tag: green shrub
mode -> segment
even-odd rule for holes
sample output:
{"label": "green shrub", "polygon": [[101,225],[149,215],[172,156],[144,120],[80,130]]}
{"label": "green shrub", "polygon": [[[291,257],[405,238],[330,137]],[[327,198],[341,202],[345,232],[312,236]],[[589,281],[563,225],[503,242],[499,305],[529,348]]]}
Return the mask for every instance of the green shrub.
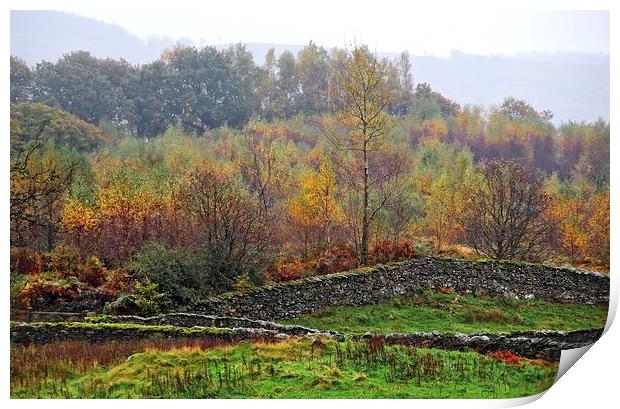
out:
{"label": "green shrub", "polygon": [[143,282],[136,282],[131,292],[123,294],[115,301],[106,305],[104,313],[120,315],[130,315],[151,316],[161,312],[166,294],[158,291],[158,285],[151,282],[148,278]]}
{"label": "green shrub", "polygon": [[167,295],[167,302],[176,305],[184,305],[190,303],[200,297],[210,293],[210,288],[201,268],[200,258],[190,250],[182,247],[167,247],[159,243],[146,244],[127,266],[127,270],[135,277],[140,280],[148,280],[157,285],[159,290]]}

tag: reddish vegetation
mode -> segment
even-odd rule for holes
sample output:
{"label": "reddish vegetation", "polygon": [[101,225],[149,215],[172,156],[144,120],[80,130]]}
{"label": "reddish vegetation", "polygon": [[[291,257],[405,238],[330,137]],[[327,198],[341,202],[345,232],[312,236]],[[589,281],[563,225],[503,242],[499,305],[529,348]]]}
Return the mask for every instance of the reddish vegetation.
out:
{"label": "reddish vegetation", "polygon": [[42,256],[33,250],[28,248],[11,248],[10,255],[10,259],[11,271],[13,271],[23,275],[30,274],[36,274],[41,272],[42,260]]}
{"label": "reddish vegetation", "polygon": [[21,275],[22,282],[16,290],[13,309],[20,310],[30,307],[34,308],[53,309],[59,304],[72,302],[78,297],[85,294],[91,294],[94,298],[101,297],[107,300],[112,299],[127,289],[130,281],[129,275],[121,269],[107,270],[96,256],[83,257],[74,250],[60,245],[55,252],[38,253],[26,248],[11,248],[11,269]]}
{"label": "reddish vegetation", "polygon": [[529,363],[533,365],[542,366],[553,366],[557,363],[547,361],[542,359],[534,359],[526,358],[508,351],[497,351],[495,352],[487,353],[486,355],[491,358],[497,361],[505,363],[509,365],[520,366],[525,362]]}
{"label": "reddish vegetation", "polygon": [[498,351],[492,352],[486,355],[497,361],[503,362],[509,365],[521,366],[522,362],[526,361],[527,359],[513,353],[509,351]]}
{"label": "reddish vegetation", "polygon": [[391,241],[385,240],[374,245],[369,252],[369,263],[371,264],[384,263],[409,259],[413,259],[416,255],[414,249],[413,243],[410,241],[400,242],[395,244]]}
{"label": "reddish vegetation", "polygon": [[385,342],[384,338],[379,336],[380,337],[372,337],[368,339],[368,347],[370,352],[373,353],[378,353],[382,352],[385,346]]}
{"label": "reddish vegetation", "polygon": [[[278,282],[283,281],[290,281],[308,276],[330,274],[350,270],[359,267],[359,264],[354,249],[347,246],[333,246],[333,247],[315,256],[311,257],[304,261],[297,258],[291,257],[281,256],[267,269],[271,280]],[[370,249],[368,264],[371,265],[411,259],[416,257],[412,241],[406,241],[396,245],[389,241],[384,241],[377,244]]]}

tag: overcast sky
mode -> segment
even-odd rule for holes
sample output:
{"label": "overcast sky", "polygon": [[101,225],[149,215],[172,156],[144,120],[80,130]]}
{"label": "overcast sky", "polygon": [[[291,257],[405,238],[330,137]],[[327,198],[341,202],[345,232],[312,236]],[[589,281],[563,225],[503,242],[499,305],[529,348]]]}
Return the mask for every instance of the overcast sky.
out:
{"label": "overcast sky", "polygon": [[122,11],[106,9],[85,9],[78,5],[62,10],[119,25],[144,39],[153,36],[166,36],[173,39],[188,38],[199,44],[217,44],[235,42],[254,42],[288,44],[306,44],[310,39],[323,46],[341,46],[354,40],[367,44],[378,51],[397,52],[407,49],[413,54],[448,55],[451,50],[460,50],[467,53],[513,55],[518,52],[555,52],[559,51],[609,53],[610,40],[608,11],[525,11],[453,9],[449,12],[440,8],[420,10],[416,7],[400,8],[396,6],[375,8],[342,6],[335,0],[326,2],[322,0],[302,3],[308,6],[304,9],[292,9],[293,2],[271,4],[267,1],[246,2],[243,6],[237,1],[228,0],[211,3],[208,9],[197,10],[181,8],[166,10],[126,9]]}

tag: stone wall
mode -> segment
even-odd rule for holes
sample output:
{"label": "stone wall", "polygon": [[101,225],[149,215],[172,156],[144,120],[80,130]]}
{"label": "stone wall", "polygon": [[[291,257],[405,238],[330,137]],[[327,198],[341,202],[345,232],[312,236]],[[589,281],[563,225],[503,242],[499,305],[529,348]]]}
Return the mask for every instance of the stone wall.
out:
{"label": "stone wall", "polygon": [[264,320],[278,320],[298,317],[303,314],[328,306],[355,306],[371,304],[397,296],[411,293],[418,289],[436,289],[449,288],[461,293],[485,294],[532,298],[541,298],[558,301],[570,301],[591,304],[609,304],[609,276],[572,269],[520,263],[489,261],[468,261],[427,257],[416,260],[310,278],[237,292],[232,292],[204,300],[191,307],[191,310],[211,315],[230,316]]}
{"label": "stone wall", "polygon": [[[96,323],[11,323],[11,342],[17,344],[42,344],[63,341],[83,341],[94,342],[154,339],[200,339],[215,343],[225,343],[246,340],[263,340],[275,341],[289,338],[289,335],[263,328],[233,328],[179,327],[155,325]],[[381,339],[387,344],[402,344],[428,348],[434,348],[465,351],[472,350],[484,353],[499,351],[509,351],[528,358],[538,358],[558,362],[562,349],[573,349],[594,343],[602,334],[602,329],[567,332],[534,331],[515,333],[493,334],[482,333],[476,334],[457,334],[421,333],[351,336],[352,341],[363,341],[368,338]],[[305,337],[328,336],[341,341],[345,339],[343,335],[335,336],[324,333],[307,333]]]}
{"label": "stone wall", "polygon": [[538,331],[492,334],[483,333],[473,334],[412,333],[408,334],[365,335],[361,338],[381,338],[388,344],[402,344],[430,348],[457,350],[475,350],[481,353],[508,351],[527,358],[536,359],[543,359],[549,361],[560,361],[561,350],[578,348],[593,344],[602,335],[603,329],[593,329],[568,332]]}
{"label": "stone wall", "polygon": [[276,331],[259,328],[209,328],[201,327],[187,328],[155,325],[92,323],[41,322],[37,323],[12,323],[10,325],[10,339],[12,343],[21,344],[41,344],[64,341],[83,341],[94,342],[157,339],[178,339],[182,338],[201,339],[216,343],[222,342],[236,342],[246,340],[278,340],[288,337]]}
{"label": "stone wall", "polygon": [[264,320],[253,320],[245,318],[216,316],[190,313],[169,313],[145,318],[131,315],[119,316],[108,315],[86,318],[86,322],[123,323],[128,323],[144,325],[163,325],[181,327],[193,327],[197,326],[202,327],[231,328],[249,328],[270,330],[289,335],[309,335],[307,334],[336,336],[341,335],[335,331],[322,331],[297,325],[286,325]]}

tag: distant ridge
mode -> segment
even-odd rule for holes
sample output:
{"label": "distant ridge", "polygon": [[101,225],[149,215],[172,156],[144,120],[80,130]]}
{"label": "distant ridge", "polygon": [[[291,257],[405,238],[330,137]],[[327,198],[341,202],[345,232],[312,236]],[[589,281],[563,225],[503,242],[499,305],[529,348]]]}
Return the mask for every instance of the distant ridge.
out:
{"label": "distant ridge", "polygon": [[150,39],[147,43],[119,26],[71,14],[54,11],[11,11],[10,48],[12,54],[20,57],[27,61],[31,66],[44,60],[54,62],[65,53],[77,50],[86,50],[98,57],[103,58],[108,57],[116,59],[122,58],[133,63],[147,63],[156,59],[161,55],[162,50],[174,45],[175,41],[166,38],[160,39]]}
{"label": "distant ridge", "polygon": [[[595,121],[600,117],[609,121],[610,111],[610,72],[609,55],[566,53],[549,54],[539,53],[522,53],[513,57],[468,55],[455,51],[449,58],[425,56],[412,56],[414,82],[428,82],[436,90],[462,104],[490,106],[500,104],[504,97],[512,96],[526,100],[539,110],[550,109],[554,114],[554,122],[558,124],[569,120],[582,121]],[[77,50],[86,50],[101,58],[123,59],[134,64],[144,64],[159,58],[163,50],[174,45],[178,41],[167,38],[154,38],[144,41],[119,26],[105,23],[92,19],[56,11],[11,11],[11,55],[19,56],[32,66],[44,60],[54,62],[64,54]],[[286,50],[296,54],[304,45],[245,43],[258,65],[262,64],[267,50],[273,47],[278,55]],[[395,53],[378,53],[382,56],[395,57]],[[193,45],[192,40],[180,40],[182,44]],[[225,48],[229,44],[219,44],[217,48]]]}

